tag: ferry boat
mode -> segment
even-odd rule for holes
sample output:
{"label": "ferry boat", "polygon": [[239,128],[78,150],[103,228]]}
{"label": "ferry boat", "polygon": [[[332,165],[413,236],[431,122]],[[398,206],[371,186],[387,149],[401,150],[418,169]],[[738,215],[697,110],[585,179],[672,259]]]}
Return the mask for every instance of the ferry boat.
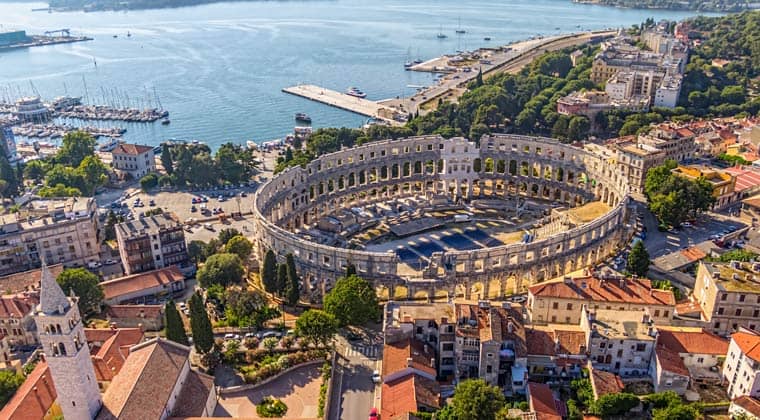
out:
{"label": "ferry boat", "polygon": [[296,113],[295,116],[295,121],[300,122],[306,123],[310,123],[313,121],[312,120],[310,116],[304,113]]}
{"label": "ferry boat", "polygon": [[60,96],[55,98],[50,105],[56,110],[60,110],[72,107],[81,105],[81,97],[64,96]]}
{"label": "ferry boat", "polygon": [[359,98],[365,98],[367,94],[355,87],[349,87],[351,88],[347,89],[346,94],[352,96]]}

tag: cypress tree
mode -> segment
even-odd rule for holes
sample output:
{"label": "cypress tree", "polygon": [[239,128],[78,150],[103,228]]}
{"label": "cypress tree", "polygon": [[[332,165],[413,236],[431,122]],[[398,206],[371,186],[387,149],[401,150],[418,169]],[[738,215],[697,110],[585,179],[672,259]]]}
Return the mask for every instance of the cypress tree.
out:
{"label": "cypress tree", "polygon": [[627,266],[627,270],[632,273],[641,277],[646,276],[650,263],[649,255],[642,241],[638,240],[634,244],[628,257]]}
{"label": "cypress tree", "polygon": [[183,323],[180,315],[173,300],[171,300],[165,304],[166,330],[166,338],[177,343],[185,345],[189,344]]}
{"label": "cypress tree", "polygon": [[276,257],[273,251],[271,249],[266,252],[260,273],[263,286],[267,292],[272,293],[276,292],[277,288],[277,264]]}
{"label": "cypress tree", "polygon": [[190,299],[191,327],[194,345],[197,351],[201,353],[206,353],[211,350],[214,343],[213,330],[204,305],[203,299],[197,291]]}
{"label": "cypress tree", "polygon": [[300,296],[300,280],[297,274],[296,267],[293,254],[288,253],[286,257],[286,272],[288,281],[287,285],[287,298],[288,302],[291,306],[297,304]]}
{"label": "cypress tree", "polygon": [[173,161],[170,150],[168,145],[164,145],[162,149],[161,160],[162,165],[167,175],[172,175],[174,169],[173,166]]}
{"label": "cypress tree", "polygon": [[287,265],[285,264],[280,264],[278,267],[277,276],[276,293],[281,296],[285,293],[288,284]]}

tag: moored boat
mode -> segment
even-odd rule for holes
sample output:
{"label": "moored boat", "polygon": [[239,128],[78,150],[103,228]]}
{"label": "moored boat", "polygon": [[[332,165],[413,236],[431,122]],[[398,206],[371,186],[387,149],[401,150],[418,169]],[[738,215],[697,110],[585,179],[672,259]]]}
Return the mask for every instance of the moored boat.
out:
{"label": "moored boat", "polygon": [[300,122],[306,123],[310,123],[313,121],[312,120],[310,116],[304,113],[296,113],[295,116],[295,121]]}
{"label": "moored boat", "polygon": [[365,98],[367,94],[355,87],[351,87],[347,89],[346,94],[352,96],[359,98]]}

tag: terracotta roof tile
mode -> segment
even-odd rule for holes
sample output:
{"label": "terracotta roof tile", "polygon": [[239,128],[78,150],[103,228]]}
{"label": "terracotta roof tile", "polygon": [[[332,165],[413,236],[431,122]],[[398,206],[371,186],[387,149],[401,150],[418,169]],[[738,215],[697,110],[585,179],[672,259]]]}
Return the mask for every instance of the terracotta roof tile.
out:
{"label": "terracotta roof tile", "polygon": [[121,329],[85,329],[85,337],[90,344],[94,344],[91,349],[91,357],[98,381],[111,381],[114,376],[118,374],[125,363],[129,354],[129,348],[140,343],[144,337],[143,332],[138,328],[125,328]]}
{"label": "terracotta roof tile", "polygon": [[383,418],[394,418],[410,412],[417,412],[420,406],[435,408],[440,408],[440,388],[437,382],[428,379],[416,374],[410,374],[383,384],[381,397],[382,415]]}
{"label": "terracotta roof tile", "polygon": [[[36,269],[8,275],[0,277],[0,293],[9,294],[16,294],[26,291],[39,290],[40,283],[41,269]],[[47,267],[55,279],[63,270],[63,265],[58,264]]]}
{"label": "terracotta roof tile", "polygon": [[23,420],[38,420],[44,417],[57,398],[57,394],[47,362],[41,361],[35,367],[13,396],[0,411],[0,418],[4,419]]}
{"label": "terracotta roof tile", "polygon": [[103,396],[103,406],[97,418],[102,419],[137,420],[151,418],[161,418],[166,407],[172,390],[177,382],[184,366],[188,361],[190,348],[162,339],[154,339],[131,348],[128,359]]}
{"label": "terracotta roof tile", "polygon": [[585,352],[585,346],[586,342],[585,333],[580,330],[565,330],[552,327],[535,327],[526,331],[527,352],[531,355],[538,355],[555,356],[559,354],[565,354],[578,355]]}
{"label": "terracotta roof tile", "polygon": [[30,294],[18,294],[14,295],[7,295],[0,297],[0,318],[22,318],[28,315],[33,309],[39,301],[37,296]]}
{"label": "terracotta roof tile", "polygon": [[570,284],[563,281],[555,281],[538,284],[528,288],[531,294],[538,297],[550,297],[582,300],[587,301],[633,303],[655,305],[675,305],[675,299],[672,291],[653,289],[648,279],[626,279],[625,284],[622,288],[619,280],[605,280],[594,277],[581,277],[571,279]]}
{"label": "terracotta roof tile", "polygon": [[100,283],[104,293],[104,298],[107,300],[114,299],[132,293],[139,291],[162,286],[167,288],[174,282],[183,280],[185,277],[176,266],[172,266],[143,273],[136,274],[107,281]]}
{"label": "terracotta roof tile", "polygon": [[137,155],[142,154],[149,151],[153,149],[153,147],[142,145],[121,143],[112,150],[111,154],[130,155]]}
{"label": "terracotta roof tile", "polygon": [[690,376],[689,372],[679,354],[662,345],[657,345],[655,349],[656,357],[663,370],[687,377]]}
{"label": "terracotta roof tile", "polygon": [[171,416],[183,417],[196,416],[203,414],[208,397],[214,386],[214,377],[195,371],[190,371],[180,393]]}
{"label": "terracotta roof tile", "polygon": [[736,342],[736,343],[744,354],[754,360],[760,362],[760,336],[749,332],[744,332],[743,331],[732,334],[732,340]]}
{"label": "terracotta roof tile", "polygon": [[596,398],[598,398],[603,395],[620,392],[625,388],[621,378],[617,375],[613,373],[600,370],[592,367],[590,370],[590,377],[592,384],[592,388]]}
{"label": "terracotta roof tile", "polygon": [[742,408],[746,411],[750,413],[755,416],[760,417],[760,400],[754,398],[747,395],[743,395],[734,399],[732,403]]}
{"label": "terracotta roof tile", "polygon": [[658,344],[663,345],[672,351],[679,353],[721,355],[726,355],[729,345],[729,341],[705,330],[695,331],[680,330],[676,328],[661,327],[657,327],[658,332],[658,336],[657,340]]}
{"label": "terracotta roof tile", "polygon": [[552,390],[548,385],[534,382],[528,382],[528,390],[530,406],[536,415],[536,420],[562,420],[561,410],[559,406],[562,403],[556,399]]}
{"label": "terracotta roof tile", "polygon": [[410,363],[407,359],[411,359],[411,366],[415,369],[434,375],[436,374],[435,368],[430,365],[435,356],[432,348],[415,339],[407,338],[397,342],[386,344],[383,350],[383,376],[408,368]]}

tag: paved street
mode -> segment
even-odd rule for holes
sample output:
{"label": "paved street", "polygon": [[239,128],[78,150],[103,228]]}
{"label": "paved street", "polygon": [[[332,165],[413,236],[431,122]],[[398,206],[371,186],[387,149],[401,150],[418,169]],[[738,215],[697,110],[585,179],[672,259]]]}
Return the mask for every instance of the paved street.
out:
{"label": "paved street", "polygon": [[337,347],[339,354],[335,371],[335,377],[333,383],[333,391],[330,402],[332,409],[330,413],[330,420],[350,419],[357,419],[366,418],[372,408],[379,407],[381,384],[373,384],[371,377],[374,370],[381,371],[382,349],[382,343],[377,341],[375,335],[366,340],[348,343],[343,337],[339,337]]}

